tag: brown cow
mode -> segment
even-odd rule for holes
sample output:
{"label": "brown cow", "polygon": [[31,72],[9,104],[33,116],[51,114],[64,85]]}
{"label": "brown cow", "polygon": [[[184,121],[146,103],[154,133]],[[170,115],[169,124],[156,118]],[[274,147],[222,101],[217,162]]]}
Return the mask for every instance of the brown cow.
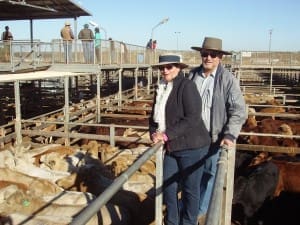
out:
{"label": "brown cow", "polygon": [[276,189],[274,193],[274,196],[279,196],[282,191],[297,193],[300,193],[300,176],[299,178],[300,170],[300,162],[293,162],[282,160],[274,160],[273,158],[272,162],[278,166],[279,170],[279,180]]}

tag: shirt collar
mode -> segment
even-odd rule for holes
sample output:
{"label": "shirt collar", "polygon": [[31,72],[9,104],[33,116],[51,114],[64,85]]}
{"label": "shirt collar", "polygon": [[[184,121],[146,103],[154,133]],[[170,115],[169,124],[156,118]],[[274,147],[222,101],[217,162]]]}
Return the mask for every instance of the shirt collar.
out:
{"label": "shirt collar", "polygon": [[[209,75],[214,78],[216,74],[217,68]],[[202,67],[200,75],[205,78],[203,71],[203,69]]]}

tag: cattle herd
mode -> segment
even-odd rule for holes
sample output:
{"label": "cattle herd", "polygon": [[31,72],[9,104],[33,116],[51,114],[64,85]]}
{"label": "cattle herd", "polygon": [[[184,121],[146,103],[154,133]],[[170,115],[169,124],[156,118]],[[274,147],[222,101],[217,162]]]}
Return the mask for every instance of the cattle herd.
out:
{"label": "cattle herd", "polygon": [[[106,117],[102,120],[108,124],[124,125],[133,127],[115,127],[115,136],[124,137],[113,146],[106,140],[95,140],[87,138],[75,138],[71,146],[64,146],[64,138],[54,137],[46,137],[35,135],[24,135],[21,148],[13,143],[0,142],[0,225],[25,224],[51,224],[56,225],[69,224],[76,215],[98,196],[151,145],[147,143],[133,143],[126,141],[128,137],[136,137],[149,140],[148,132],[133,126],[147,126],[147,116],[152,105],[143,101],[130,101],[122,111],[106,106],[105,111]],[[241,225],[295,225],[300,223],[297,219],[297,214],[300,208],[300,164],[299,160],[300,130],[300,125],[299,121],[300,111],[297,107],[287,107],[270,95],[244,95],[248,106],[248,118],[244,125],[237,143],[234,190],[232,210],[232,224]],[[155,176],[155,157],[152,157],[126,182],[121,190],[94,216],[89,220],[88,224],[141,225],[155,224],[154,208],[155,194],[154,190]],[[108,136],[110,131],[108,127],[79,125],[73,128],[71,132]],[[39,123],[33,129],[43,132],[52,132],[62,129],[57,123],[44,125]],[[94,100],[72,106],[70,110],[80,110],[94,107]],[[57,113],[52,115],[45,119],[50,122],[60,121],[61,114]],[[77,118],[90,117],[90,112],[80,114]],[[4,137],[7,131],[2,128],[0,137]],[[238,147],[252,146],[251,150],[247,149]],[[268,147],[271,151],[265,151],[264,146]],[[122,116],[109,117],[109,114]],[[257,150],[253,151],[253,147],[257,146]]]}

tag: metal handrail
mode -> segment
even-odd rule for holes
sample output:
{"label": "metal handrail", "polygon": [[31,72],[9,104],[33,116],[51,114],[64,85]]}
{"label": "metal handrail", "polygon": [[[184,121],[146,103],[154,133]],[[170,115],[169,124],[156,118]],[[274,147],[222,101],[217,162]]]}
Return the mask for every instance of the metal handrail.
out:
{"label": "metal handrail", "polygon": [[87,223],[100,209],[102,207],[108,202],[117,191],[121,189],[123,184],[156,152],[156,209],[155,214],[156,212],[155,218],[156,217],[155,221],[161,221],[157,224],[161,224],[162,218],[162,191],[161,193],[162,188],[161,183],[162,185],[162,147],[163,145],[161,141],[152,147],[148,148],[130,167],[117,178],[114,181],[111,185],[107,187],[105,191],[100,195],[88,206],[76,217],[74,219],[69,225],[82,225]]}

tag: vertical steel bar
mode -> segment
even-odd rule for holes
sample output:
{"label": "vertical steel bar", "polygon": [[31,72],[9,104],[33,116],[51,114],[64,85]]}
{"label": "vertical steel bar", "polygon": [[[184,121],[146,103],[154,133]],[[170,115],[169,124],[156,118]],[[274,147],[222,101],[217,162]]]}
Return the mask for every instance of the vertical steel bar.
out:
{"label": "vertical steel bar", "polygon": [[115,147],[115,128],[114,124],[111,124],[110,127],[110,145],[113,147]]}
{"label": "vertical steel bar", "polygon": [[21,125],[21,111],[20,94],[20,81],[18,80],[17,79],[14,83],[14,87],[15,105],[15,111],[16,115],[15,124],[16,142],[17,148],[20,148],[22,143]]}
{"label": "vertical steel bar", "polygon": [[119,69],[119,89],[118,98],[119,96],[118,101],[118,106],[120,107],[122,104],[122,69]]}
{"label": "vertical steel bar", "polygon": [[162,200],[163,196],[162,192],[163,182],[163,146],[161,146],[159,150],[156,153],[156,181],[155,186],[156,190],[155,209],[155,224],[157,225],[161,225],[163,220],[162,209]]}
{"label": "vertical steel bar", "polygon": [[227,171],[226,178],[225,199],[224,220],[224,225],[230,225],[231,223],[232,201],[233,199],[234,177],[235,161],[235,158],[236,150],[234,146],[233,148],[229,148],[227,154],[228,158],[227,163]]}
{"label": "vertical steel bar", "polygon": [[150,92],[150,77],[152,74],[152,69],[150,66],[147,71],[147,93],[149,96]]}
{"label": "vertical steel bar", "polygon": [[69,78],[70,77],[66,76],[64,78],[64,90],[65,98],[64,115],[64,131],[66,135],[65,141],[65,145],[68,146],[70,145],[69,130],[69,119],[70,115],[69,108]]}
{"label": "vertical steel bar", "polygon": [[137,79],[138,73],[138,68],[139,67],[135,68],[134,73],[135,80],[134,91],[134,99],[137,100],[138,96],[138,77]]}
{"label": "vertical steel bar", "polygon": [[96,104],[96,113],[97,123],[100,123],[101,121],[101,68],[99,72],[98,72],[96,76],[97,81],[96,85],[97,85]]}

